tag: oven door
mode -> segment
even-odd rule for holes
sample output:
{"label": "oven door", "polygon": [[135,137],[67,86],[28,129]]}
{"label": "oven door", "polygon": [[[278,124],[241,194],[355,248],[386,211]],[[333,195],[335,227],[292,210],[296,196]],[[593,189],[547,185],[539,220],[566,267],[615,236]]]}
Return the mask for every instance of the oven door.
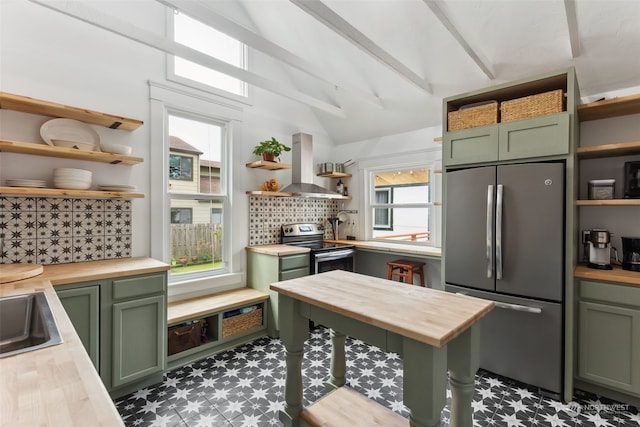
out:
{"label": "oven door", "polygon": [[354,265],[354,249],[345,249],[343,250],[339,250],[317,253],[312,253],[311,271],[309,272],[312,274],[316,274],[328,271],[337,270],[353,271]]}

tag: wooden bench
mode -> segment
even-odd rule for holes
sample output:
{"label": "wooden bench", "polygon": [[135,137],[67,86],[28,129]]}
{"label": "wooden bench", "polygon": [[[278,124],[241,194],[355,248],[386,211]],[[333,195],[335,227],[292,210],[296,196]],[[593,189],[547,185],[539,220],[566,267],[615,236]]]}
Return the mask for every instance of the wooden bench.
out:
{"label": "wooden bench", "polygon": [[409,427],[409,420],[368,398],[362,394],[346,386],[343,386],[331,392],[309,407],[304,409],[299,417],[312,426],[333,427],[351,426],[356,427]]}
{"label": "wooden bench", "polygon": [[[268,294],[251,288],[242,288],[171,302],[167,306],[167,322],[169,329],[168,339],[186,339],[192,344],[173,354],[168,354],[168,367],[172,368],[193,362],[217,352],[231,348],[262,335],[266,334],[266,314]],[[207,341],[200,344],[200,336],[181,337],[185,332],[177,332],[179,325],[201,323],[207,330],[204,335]],[[244,326],[247,321],[251,322],[248,327]],[[192,330],[187,325],[185,331]],[[242,309],[252,310],[245,313]],[[200,331],[200,326],[194,332]]]}
{"label": "wooden bench", "polygon": [[209,314],[228,310],[265,301],[269,298],[269,294],[250,288],[242,288],[209,295],[202,296],[168,303],[167,310],[167,314],[168,324],[171,325],[197,318],[204,317]]}

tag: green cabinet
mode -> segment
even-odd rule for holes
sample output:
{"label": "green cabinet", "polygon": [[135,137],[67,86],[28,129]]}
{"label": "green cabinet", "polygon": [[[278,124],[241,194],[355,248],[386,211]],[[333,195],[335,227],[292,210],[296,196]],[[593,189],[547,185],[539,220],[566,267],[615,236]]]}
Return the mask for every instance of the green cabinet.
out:
{"label": "green cabinet", "polygon": [[250,250],[247,253],[247,285],[252,288],[256,289],[269,294],[269,308],[267,311],[267,332],[270,337],[277,337],[279,334],[278,305],[278,294],[270,289],[270,284],[279,281],[302,277],[308,275],[310,270],[310,255],[307,253],[279,256]]}
{"label": "green cabinet", "polygon": [[56,286],[56,290],[76,330],[96,367],[105,386],[113,397],[120,396],[155,382],[161,381],[166,364],[166,333],[167,329],[166,300],[167,280],[165,272]]}
{"label": "green cabinet", "polygon": [[446,133],[444,137],[443,162],[447,166],[522,159],[558,155],[567,155],[570,149],[569,129],[570,117],[569,113],[565,112],[537,118],[485,126]]}
{"label": "green cabinet", "polygon": [[99,298],[100,288],[99,284],[84,284],[80,285],[71,285],[56,287],[57,294],[79,337],[95,367],[99,372],[99,319],[100,309]]}
{"label": "green cabinet", "polygon": [[594,281],[582,280],[579,285],[578,320],[578,353],[577,374],[579,379],[635,396],[640,398],[640,325],[640,288],[636,286]]}

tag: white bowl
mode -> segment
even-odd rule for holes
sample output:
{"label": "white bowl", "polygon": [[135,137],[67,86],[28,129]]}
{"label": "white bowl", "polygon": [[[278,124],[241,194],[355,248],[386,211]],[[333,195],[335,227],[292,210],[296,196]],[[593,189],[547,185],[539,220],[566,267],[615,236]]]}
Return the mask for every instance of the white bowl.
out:
{"label": "white bowl", "polygon": [[53,146],[59,146],[63,147],[76,149],[88,151],[95,151],[97,147],[95,144],[88,142],[83,142],[70,140],[52,139]]}
{"label": "white bowl", "polygon": [[85,190],[91,188],[91,182],[86,182],[71,180],[62,180],[54,179],[53,182],[55,188],[62,189],[68,189]]}
{"label": "white bowl", "polygon": [[100,146],[101,151],[109,153],[125,155],[129,155],[132,151],[132,147],[126,146],[121,144],[105,143],[101,143]]}
{"label": "white bowl", "polygon": [[87,170],[68,168],[56,168],[53,172],[53,177],[62,177],[85,178],[91,179],[92,175],[92,172]]}

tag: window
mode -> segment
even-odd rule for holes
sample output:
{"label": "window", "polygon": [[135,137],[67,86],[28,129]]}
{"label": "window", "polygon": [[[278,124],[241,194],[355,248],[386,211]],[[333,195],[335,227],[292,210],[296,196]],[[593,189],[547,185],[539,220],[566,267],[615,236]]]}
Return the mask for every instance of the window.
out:
{"label": "window", "polygon": [[431,225],[433,204],[431,200],[431,171],[428,167],[416,165],[415,167],[389,168],[380,169],[369,171],[371,196],[370,194],[371,235],[373,239],[385,240],[389,241],[426,243],[431,244],[432,240]]}
{"label": "window", "polygon": [[169,159],[169,173],[171,179],[193,181],[193,158],[189,157],[170,154]]}
{"label": "window", "polygon": [[[247,48],[243,43],[205,24],[182,13],[172,13],[174,41],[242,69],[247,69]],[[173,55],[169,55],[168,68],[169,79],[201,89],[221,94],[220,90],[235,98],[246,98],[248,94],[248,85],[243,81],[217,71]]]}
{"label": "window", "polygon": [[192,209],[188,208],[171,208],[171,224],[192,224]]}
{"label": "window", "polygon": [[212,274],[224,270],[225,263],[223,247],[223,236],[227,193],[224,180],[226,163],[223,159],[226,141],[226,123],[177,111],[169,111],[167,120],[169,169],[167,178],[170,203],[170,242],[171,276],[172,280]]}

